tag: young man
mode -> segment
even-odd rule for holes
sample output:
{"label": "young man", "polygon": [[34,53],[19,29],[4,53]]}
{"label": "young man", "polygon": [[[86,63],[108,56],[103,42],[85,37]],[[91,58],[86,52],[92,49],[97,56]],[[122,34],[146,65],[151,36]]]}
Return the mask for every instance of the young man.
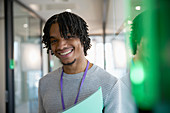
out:
{"label": "young man", "polygon": [[61,112],[64,110],[69,108],[77,103],[82,101],[97,91],[100,86],[102,87],[103,99],[104,104],[103,113],[133,113],[133,106],[130,101],[126,101],[126,96],[121,92],[127,90],[127,88],[122,82],[99,67],[94,64],[90,63],[85,57],[87,54],[87,50],[90,49],[91,44],[90,43],[90,39],[88,35],[88,30],[86,22],[80,17],[72,13],[66,12],[62,12],[64,13],[57,14],[51,17],[46,23],[43,31],[44,31],[43,41],[42,41],[47,49],[47,54],[51,49],[51,53],[58,57],[63,65],[63,67],[61,67],[41,78],[39,82],[39,113],[54,113]]}

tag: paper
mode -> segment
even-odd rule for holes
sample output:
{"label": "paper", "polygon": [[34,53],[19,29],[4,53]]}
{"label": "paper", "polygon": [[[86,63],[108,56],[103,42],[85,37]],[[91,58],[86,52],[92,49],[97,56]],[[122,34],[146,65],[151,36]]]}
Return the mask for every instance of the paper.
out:
{"label": "paper", "polygon": [[79,103],[67,110],[62,113],[102,113],[103,105],[103,98],[102,93],[102,89],[101,87],[97,90],[99,91],[97,91],[86,99]]}

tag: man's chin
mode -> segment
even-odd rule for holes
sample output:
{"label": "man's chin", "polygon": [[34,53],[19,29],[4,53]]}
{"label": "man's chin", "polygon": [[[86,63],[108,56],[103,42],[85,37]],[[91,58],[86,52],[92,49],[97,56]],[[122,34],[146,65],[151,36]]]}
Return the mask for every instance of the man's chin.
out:
{"label": "man's chin", "polygon": [[76,59],[73,60],[73,61],[66,63],[65,63],[61,61],[60,61],[63,65],[67,66],[65,65],[71,65],[75,63]]}

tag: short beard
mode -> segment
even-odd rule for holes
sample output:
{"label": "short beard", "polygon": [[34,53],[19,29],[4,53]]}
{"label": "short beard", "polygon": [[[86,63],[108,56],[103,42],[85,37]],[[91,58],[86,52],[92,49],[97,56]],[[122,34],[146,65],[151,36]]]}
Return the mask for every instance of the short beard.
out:
{"label": "short beard", "polygon": [[69,63],[66,63],[66,64],[62,62],[60,62],[64,65],[73,65],[71,64],[75,63],[76,59],[73,59],[75,60]]}

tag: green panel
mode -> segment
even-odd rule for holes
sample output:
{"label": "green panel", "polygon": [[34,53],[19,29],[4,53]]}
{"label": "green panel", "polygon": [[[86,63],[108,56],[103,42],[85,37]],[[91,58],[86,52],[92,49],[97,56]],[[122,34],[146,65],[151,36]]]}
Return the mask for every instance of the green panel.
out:
{"label": "green panel", "polygon": [[[170,24],[170,12],[169,14],[170,8],[170,1],[168,0],[144,0],[142,5],[145,5],[146,10],[134,18],[131,30],[130,37],[126,38],[129,40],[130,47],[132,51],[133,56],[131,65],[130,70],[130,76],[132,84],[132,92],[136,102],[139,108],[145,110],[150,110],[155,109],[155,113],[166,113],[170,112],[170,110],[168,110],[168,107],[170,107],[170,28],[169,30]],[[132,4],[134,3],[134,0],[131,0]]]}
{"label": "green panel", "polygon": [[10,69],[14,69],[15,65],[15,63],[13,59],[11,59],[10,62]]}

